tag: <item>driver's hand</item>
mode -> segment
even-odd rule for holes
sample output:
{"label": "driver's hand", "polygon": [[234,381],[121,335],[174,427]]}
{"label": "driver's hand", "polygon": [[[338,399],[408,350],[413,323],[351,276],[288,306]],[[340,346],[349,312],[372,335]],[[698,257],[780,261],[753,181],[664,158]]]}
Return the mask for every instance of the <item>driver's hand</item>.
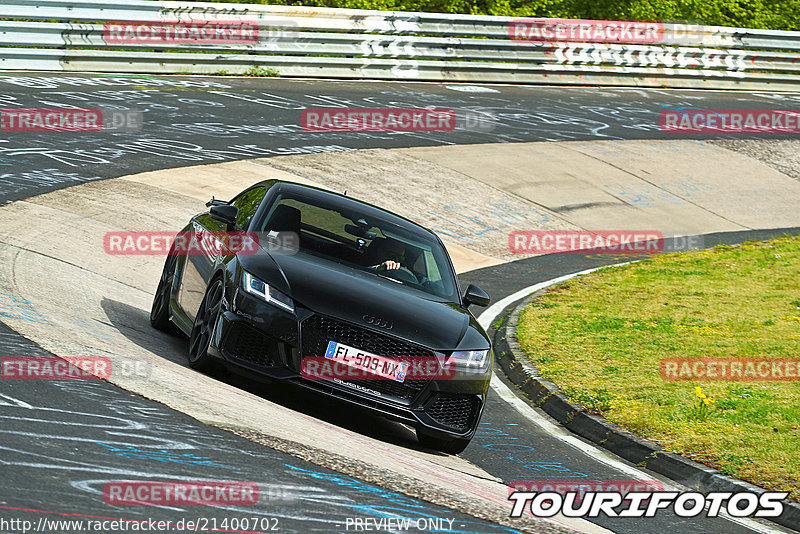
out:
{"label": "driver's hand", "polygon": [[387,260],[380,264],[380,268],[383,270],[393,270],[400,269],[401,266],[399,262],[391,260]]}

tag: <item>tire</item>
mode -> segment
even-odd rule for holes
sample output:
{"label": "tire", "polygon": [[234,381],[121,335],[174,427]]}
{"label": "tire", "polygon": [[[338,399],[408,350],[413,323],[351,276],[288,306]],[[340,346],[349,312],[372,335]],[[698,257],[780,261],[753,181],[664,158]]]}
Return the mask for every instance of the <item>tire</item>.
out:
{"label": "tire", "polygon": [[420,445],[426,448],[450,454],[458,454],[464,451],[471,441],[471,439],[443,439],[434,437],[427,434],[422,430],[417,429],[416,432]]}
{"label": "tire", "polygon": [[170,305],[171,293],[177,261],[177,256],[170,254],[166,259],[159,283],[155,293],[150,315],[150,323],[153,328],[172,334],[177,333],[170,320]]}
{"label": "tire", "polygon": [[222,297],[224,292],[224,285],[222,279],[218,278],[211,282],[207,289],[197,314],[190,334],[188,359],[190,367],[204,372],[215,366],[215,358],[208,353],[214,326],[215,326],[221,310]]}

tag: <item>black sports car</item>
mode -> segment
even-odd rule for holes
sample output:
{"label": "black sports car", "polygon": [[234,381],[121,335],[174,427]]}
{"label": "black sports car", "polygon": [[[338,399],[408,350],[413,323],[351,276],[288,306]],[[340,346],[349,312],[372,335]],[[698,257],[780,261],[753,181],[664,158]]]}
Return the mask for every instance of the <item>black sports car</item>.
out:
{"label": "black sports car", "polygon": [[258,246],[249,251],[225,249],[216,253],[196,254],[175,246],[167,258],[153,303],[150,323],[159,330],[177,328],[190,338],[189,359],[191,367],[201,370],[221,361],[275,379],[284,379],[356,404],[415,427],[422,445],[450,453],[462,452],[476,431],[485,403],[493,361],[489,338],[467,308],[472,304],[486,307],[491,301],[485,292],[471,284],[461,296],[451,261],[439,237],[414,222],[353,198],[294,183],[274,180],[257,183],[228,202],[210,200],[210,211],[194,216],[182,232],[221,236],[247,231],[258,237]]}

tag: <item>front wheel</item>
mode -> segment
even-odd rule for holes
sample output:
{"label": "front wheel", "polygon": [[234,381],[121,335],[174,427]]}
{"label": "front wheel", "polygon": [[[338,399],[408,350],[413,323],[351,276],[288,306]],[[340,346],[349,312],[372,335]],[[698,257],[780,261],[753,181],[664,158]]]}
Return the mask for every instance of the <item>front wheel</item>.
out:
{"label": "front wheel", "polygon": [[214,358],[208,352],[216,324],[221,310],[224,287],[222,279],[216,279],[209,286],[197,314],[191,331],[189,345],[189,364],[192,368],[203,371],[210,369],[214,364]]}
{"label": "front wheel", "polygon": [[417,428],[416,432],[420,445],[426,448],[431,449],[450,454],[458,454],[464,451],[472,439],[456,438],[458,439],[445,439],[434,437],[428,434],[423,430]]}

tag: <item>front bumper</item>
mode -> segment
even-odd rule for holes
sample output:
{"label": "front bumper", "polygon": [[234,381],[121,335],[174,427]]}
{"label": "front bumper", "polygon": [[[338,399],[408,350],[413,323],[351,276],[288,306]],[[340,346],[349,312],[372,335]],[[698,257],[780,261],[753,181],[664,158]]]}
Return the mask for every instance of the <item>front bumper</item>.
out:
{"label": "front bumper", "polygon": [[351,345],[376,354],[398,356],[426,351],[443,362],[445,355],[361,326],[317,314],[298,305],[294,315],[270,305],[242,291],[234,290],[231,302],[226,302],[209,349],[210,354],[264,377],[290,381],[304,388],[316,391],[365,408],[392,419],[426,430],[431,435],[443,438],[471,438],[477,428],[485,402],[490,379],[491,363],[483,373],[457,371],[446,379],[412,380],[402,383],[389,380],[315,380],[304,378],[300,371],[303,356],[321,357],[320,348],[330,340]]}

